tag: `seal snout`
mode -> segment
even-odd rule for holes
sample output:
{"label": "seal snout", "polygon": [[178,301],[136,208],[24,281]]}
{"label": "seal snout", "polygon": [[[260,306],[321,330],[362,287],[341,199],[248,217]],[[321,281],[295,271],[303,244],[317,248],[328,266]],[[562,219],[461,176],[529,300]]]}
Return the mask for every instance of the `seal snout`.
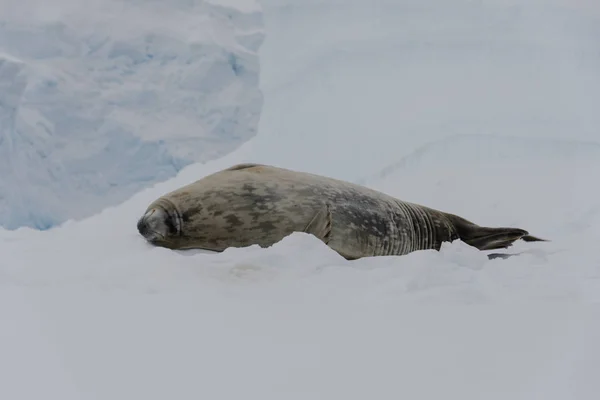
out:
{"label": "seal snout", "polygon": [[137,228],[140,234],[147,240],[151,242],[159,240],[164,240],[168,232],[168,227],[166,223],[168,216],[165,212],[158,208],[153,208],[147,211],[139,220],[137,224]]}

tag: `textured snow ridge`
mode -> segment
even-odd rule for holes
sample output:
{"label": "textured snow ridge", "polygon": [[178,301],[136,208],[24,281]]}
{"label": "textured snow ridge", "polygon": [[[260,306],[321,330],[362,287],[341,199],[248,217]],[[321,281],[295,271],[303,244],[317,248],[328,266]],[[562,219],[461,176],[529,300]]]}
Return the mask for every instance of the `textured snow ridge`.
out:
{"label": "textured snow ridge", "polygon": [[257,3],[249,0],[205,1],[178,0],[169,2],[130,0],[93,1],[24,1],[0,0],[0,126],[0,225],[10,229],[25,226],[44,229],[73,218],[88,216],[107,206],[117,204],[146,186],[173,176],[184,166],[193,162],[204,162],[230,152],[255,135],[262,105],[262,94],[258,86],[259,70],[258,52],[264,37],[262,13]]}

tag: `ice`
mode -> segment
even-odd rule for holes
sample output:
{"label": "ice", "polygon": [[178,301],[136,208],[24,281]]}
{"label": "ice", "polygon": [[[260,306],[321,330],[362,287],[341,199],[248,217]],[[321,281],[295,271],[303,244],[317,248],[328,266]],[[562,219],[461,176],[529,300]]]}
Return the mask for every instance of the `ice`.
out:
{"label": "ice", "polygon": [[216,158],[230,152],[255,135],[262,103],[262,94],[258,85],[259,64],[258,51],[264,37],[262,15],[258,3],[249,0],[229,3],[180,0],[173,2],[118,0],[90,1],[2,0],[0,18],[0,133],[0,226],[10,229],[26,226],[46,229],[70,219],[79,219],[96,213],[106,206],[118,204],[143,188],[174,176],[183,166]]}

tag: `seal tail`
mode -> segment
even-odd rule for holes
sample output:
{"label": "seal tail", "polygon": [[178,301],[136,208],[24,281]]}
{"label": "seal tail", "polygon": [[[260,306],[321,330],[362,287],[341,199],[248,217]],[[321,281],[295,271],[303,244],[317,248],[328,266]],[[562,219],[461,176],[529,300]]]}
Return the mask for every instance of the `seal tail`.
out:
{"label": "seal tail", "polygon": [[531,235],[526,230],[518,228],[506,227],[483,227],[473,223],[463,218],[453,215],[447,214],[454,226],[460,239],[466,243],[481,250],[490,250],[506,248],[510,247],[515,241],[521,239],[527,242],[548,241]]}

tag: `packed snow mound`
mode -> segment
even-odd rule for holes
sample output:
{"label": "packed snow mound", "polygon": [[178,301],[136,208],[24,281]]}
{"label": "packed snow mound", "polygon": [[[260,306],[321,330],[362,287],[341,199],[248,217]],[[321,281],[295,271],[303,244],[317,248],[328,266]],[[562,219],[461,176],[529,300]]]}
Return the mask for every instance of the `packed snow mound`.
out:
{"label": "packed snow mound", "polygon": [[[46,231],[29,230],[0,231],[0,316],[6,327],[0,331],[0,371],[5,379],[0,388],[1,398],[38,398],[43,393],[68,400],[95,397],[117,399],[211,398],[230,399],[248,396],[264,399],[319,397],[332,399],[401,398],[437,399],[449,396],[464,399],[544,398],[592,400],[600,389],[597,378],[600,356],[598,315],[587,305],[600,303],[600,254],[596,248],[600,237],[600,197],[596,185],[589,185],[589,198],[573,195],[570,205],[579,215],[554,209],[553,196],[571,189],[563,187],[535,186],[540,177],[538,167],[511,171],[516,159],[532,159],[531,165],[550,166],[560,152],[549,142],[534,143],[505,139],[504,146],[492,139],[462,138],[455,148],[449,143],[425,148],[403,167],[390,168],[385,175],[389,191],[442,204],[449,210],[488,210],[494,207],[487,192],[498,184],[485,174],[504,164],[512,185],[497,193],[496,204],[531,198],[496,222],[528,226],[549,235],[549,243],[518,243],[510,252],[523,254],[504,260],[488,260],[485,254],[459,241],[444,245],[440,251],[421,251],[398,257],[381,257],[347,261],[313,236],[297,232],[270,247],[231,248],[220,254],[200,251],[173,251],[148,245],[136,230],[136,221],[155,197],[233,164],[255,160],[250,144],[217,161],[185,167],[176,177],[144,190],[119,206],[108,208],[95,216]],[[594,148],[564,143],[563,165],[584,163],[574,185],[595,181],[600,167],[600,157],[594,157]],[[448,188],[441,199],[427,197],[438,185]],[[556,232],[578,220],[591,225]],[[480,197],[460,191],[470,185],[478,187]],[[483,152],[481,159],[472,155],[475,148]]]}
{"label": "packed snow mound", "polygon": [[[387,169],[365,185],[398,197],[444,209],[486,224],[523,226],[551,241],[546,243],[517,243],[505,252],[524,254],[504,260],[488,260],[485,254],[459,241],[444,245],[441,251],[421,251],[400,257],[384,257],[347,261],[315,238],[305,234],[295,234],[267,250],[254,246],[243,249],[229,249],[221,254],[199,251],[171,251],[149,245],[137,231],[136,223],[150,202],[170,191],[237,163],[254,161],[252,146],[246,144],[237,151],[218,160],[186,167],[175,177],[139,192],[121,205],[107,208],[97,215],[81,221],[72,221],[47,231],[40,231],[24,228],[14,231],[0,230],[1,253],[12,255],[2,271],[6,284],[52,281],[86,276],[110,274],[118,270],[127,275],[129,268],[142,272],[148,268],[169,271],[189,268],[218,273],[240,263],[254,266],[259,275],[268,273],[270,285],[279,286],[288,272],[318,279],[319,271],[326,265],[336,272],[336,279],[356,279],[356,269],[377,270],[406,279],[408,274],[446,276],[458,286],[451,289],[459,291],[453,301],[470,303],[469,294],[476,292],[490,302],[540,299],[577,289],[577,300],[600,300],[599,291],[588,291],[588,287],[600,284],[593,279],[581,286],[586,278],[600,277],[600,257],[593,244],[600,240],[600,193],[595,185],[588,184],[600,171],[600,146],[577,143],[509,138],[463,137],[427,146],[401,163]],[[530,282],[521,282],[519,288],[500,287],[511,282],[491,282],[486,279],[512,280],[516,272],[536,277]],[[555,274],[573,279],[571,287],[554,287]],[[423,300],[421,296],[406,288],[404,301]],[[478,284],[499,285],[493,292],[487,292]],[[52,268],[39,264],[44,258],[53,260]],[[341,283],[339,290],[358,290]],[[390,301],[401,292],[390,292]],[[435,301],[439,293],[430,298],[422,292],[428,300]],[[545,282],[549,287],[532,288]],[[448,302],[444,294],[438,300]],[[115,277],[115,284],[123,277]]]}
{"label": "packed snow mound", "polygon": [[10,229],[27,226],[44,229],[71,218],[88,216],[109,205],[118,204],[142,188],[175,175],[184,165],[216,158],[230,152],[255,135],[262,104],[262,94],[258,86],[259,70],[258,50],[264,38],[262,13],[257,3],[249,0],[177,1],[172,2],[119,0],[50,2],[39,0],[20,1],[2,0],[0,22],[0,200],[0,225]]}

